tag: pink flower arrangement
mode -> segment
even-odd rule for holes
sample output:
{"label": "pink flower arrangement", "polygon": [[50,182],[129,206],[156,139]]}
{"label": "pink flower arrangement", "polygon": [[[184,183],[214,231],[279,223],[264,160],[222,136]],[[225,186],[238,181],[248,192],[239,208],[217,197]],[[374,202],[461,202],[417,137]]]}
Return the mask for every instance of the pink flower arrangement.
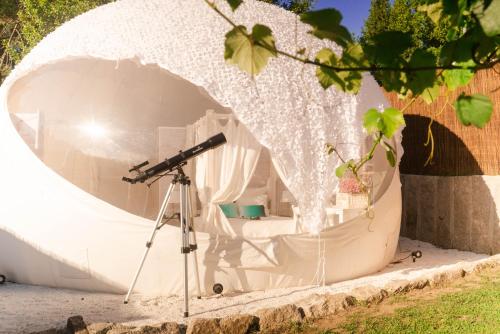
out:
{"label": "pink flower arrangement", "polygon": [[346,178],[342,178],[340,181],[339,187],[339,191],[342,193],[358,194],[366,192],[365,191],[365,187],[361,184],[353,177],[350,177]]}

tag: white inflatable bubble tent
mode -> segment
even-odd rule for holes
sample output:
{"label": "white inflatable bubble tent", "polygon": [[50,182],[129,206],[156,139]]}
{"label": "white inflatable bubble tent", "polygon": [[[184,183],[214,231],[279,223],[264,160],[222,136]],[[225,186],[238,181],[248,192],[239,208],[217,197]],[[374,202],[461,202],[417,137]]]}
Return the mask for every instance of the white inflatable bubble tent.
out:
{"label": "white inflatable bubble tent", "polygon": [[[132,184],[121,181],[131,167],[147,160],[153,165],[222,131],[228,143],[190,160],[185,169],[192,181],[191,192],[194,227],[197,232],[199,272],[202,294],[209,295],[217,282],[223,285],[225,291],[250,291],[306,285],[327,284],[376,272],[391,262],[397,246],[401,211],[401,193],[398,169],[390,167],[381,148],[370,165],[372,205],[364,209],[340,208],[334,201],[340,185],[334,171],[340,160],[325,153],[325,143],[333,143],[345,158],[356,158],[365,152],[370,140],[362,130],[361,117],[368,108],[388,106],[383,94],[369,74],[364,77],[361,92],[355,96],[332,89],[323,90],[317,81],[314,68],[283,57],[274,58],[255,79],[224,61],[224,35],[232,28],[202,0],[121,0],[95,9],[73,19],[46,37],[14,70],[0,88],[0,173],[3,177],[0,189],[0,273],[19,283],[118,293],[126,292],[139,263],[170,180],[168,176],[152,184]],[[180,222],[172,218],[159,230],[134,291],[146,294],[181,294],[183,287]],[[278,47],[291,53],[305,46],[311,54],[326,46],[340,52],[339,47],[309,35],[310,27],[301,23],[294,14],[262,2],[247,0],[234,14],[223,0],[216,2],[220,8],[237,22],[251,27],[257,22],[271,27]],[[239,216],[227,218],[220,205],[229,203],[237,205],[263,205],[266,215],[257,220]],[[174,217],[179,208],[175,191],[167,211]],[[402,154],[399,133],[393,143],[400,158]],[[195,275],[189,274],[190,289],[195,293]]]}

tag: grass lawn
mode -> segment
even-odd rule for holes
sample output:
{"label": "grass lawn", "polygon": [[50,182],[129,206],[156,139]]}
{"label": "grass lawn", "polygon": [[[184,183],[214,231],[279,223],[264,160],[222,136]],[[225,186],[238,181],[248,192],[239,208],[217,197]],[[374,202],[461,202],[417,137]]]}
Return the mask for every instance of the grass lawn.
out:
{"label": "grass lawn", "polygon": [[404,295],[391,296],[380,304],[367,306],[359,305],[342,314],[300,325],[290,326],[289,333],[323,334],[346,333],[477,333],[489,333],[500,334],[500,267],[483,270],[479,273],[470,274],[447,287],[439,288],[426,288],[414,291]]}

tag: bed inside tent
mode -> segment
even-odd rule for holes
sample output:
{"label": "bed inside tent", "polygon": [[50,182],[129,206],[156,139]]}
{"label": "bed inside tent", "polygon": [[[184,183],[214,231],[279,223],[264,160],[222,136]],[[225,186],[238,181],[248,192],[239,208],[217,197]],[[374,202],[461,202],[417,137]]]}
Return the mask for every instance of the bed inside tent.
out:
{"label": "bed inside tent", "polygon": [[[246,127],[237,120],[233,113],[218,113],[209,109],[205,115],[194,123],[183,127],[159,127],[159,154],[166,157],[175,155],[177,151],[189,148],[220,132],[224,134],[227,140],[226,144],[190,161],[184,170],[192,181],[191,188],[191,202],[196,204],[193,209],[195,230],[203,232],[251,238],[296,233],[297,222],[293,215],[294,198],[281,180],[274,166],[270,152],[258,142]],[[159,188],[160,200],[165,193],[171,177],[160,181]],[[170,138],[175,137],[186,138],[180,147],[172,147]],[[171,205],[170,212],[178,210],[178,203]],[[168,147],[170,151],[166,153],[162,147]],[[254,214],[244,211],[257,210]],[[174,194],[174,201],[178,198],[178,194]]]}

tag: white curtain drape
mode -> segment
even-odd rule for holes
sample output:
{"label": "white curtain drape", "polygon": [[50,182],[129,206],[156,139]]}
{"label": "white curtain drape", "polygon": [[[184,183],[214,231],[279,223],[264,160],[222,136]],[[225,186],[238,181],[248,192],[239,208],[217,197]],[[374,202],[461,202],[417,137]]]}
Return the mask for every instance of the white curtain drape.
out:
{"label": "white curtain drape", "polygon": [[236,121],[233,117],[229,117],[226,124],[222,125],[214,112],[208,112],[206,116],[194,124],[196,142],[200,142],[217,133],[223,132],[227,140],[226,144],[216,149],[205,153],[196,158],[196,185],[202,206],[202,220],[205,225],[200,228],[206,231],[231,235],[236,235],[229,222],[218,205],[225,203],[230,203],[237,200],[245,190],[255,170],[262,148],[250,132],[240,123]]}
{"label": "white curtain drape", "polygon": [[[291,188],[293,180],[291,180],[291,174],[286,168],[284,164],[276,157],[272,157],[272,162],[275,170],[278,176],[289,190]],[[295,229],[296,233],[300,233],[305,232],[305,230],[302,225],[300,215],[298,211],[298,207],[292,207],[293,212],[293,216],[295,223]]]}

